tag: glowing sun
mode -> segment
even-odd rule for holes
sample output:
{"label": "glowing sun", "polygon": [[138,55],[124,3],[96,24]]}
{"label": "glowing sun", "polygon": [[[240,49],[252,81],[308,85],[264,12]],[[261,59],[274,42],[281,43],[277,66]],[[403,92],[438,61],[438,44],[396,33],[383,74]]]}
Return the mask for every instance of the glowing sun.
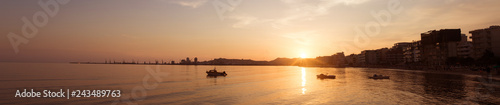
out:
{"label": "glowing sun", "polygon": [[307,56],[307,54],[305,53],[301,53],[300,56],[300,58],[306,58]]}

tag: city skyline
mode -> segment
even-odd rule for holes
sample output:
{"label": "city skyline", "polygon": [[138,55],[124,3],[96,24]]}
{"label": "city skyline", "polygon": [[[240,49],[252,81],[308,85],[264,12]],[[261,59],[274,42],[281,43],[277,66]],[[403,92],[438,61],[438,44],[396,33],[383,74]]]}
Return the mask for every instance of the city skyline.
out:
{"label": "city skyline", "polygon": [[[59,3],[57,12],[53,15],[49,14],[47,24],[37,28],[37,34],[32,38],[26,38],[28,42],[18,46],[18,53],[13,48],[12,43],[8,36],[10,32],[21,36],[24,23],[21,17],[27,17],[29,21],[39,11],[44,11],[43,6],[39,6],[38,2],[22,1],[0,1],[4,9],[0,10],[2,23],[0,42],[0,62],[58,62],[81,61],[101,61],[105,59],[149,61],[154,60],[179,61],[186,57],[197,57],[201,62],[215,58],[226,58],[262,60],[269,61],[280,57],[293,58],[311,58],[343,52],[347,55],[367,50],[389,47],[398,42],[409,42],[420,39],[420,33],[426,32],[430,30],[449,29],[461,29],[463,34],[470,36],[470,31],[500,24],[500,16],[493,13],[500,8],[496,6],[500,1],[491,0],[475,1],[466,0],[422,1],[400,0],[385,0],[381,1],[367,0],[347,0],[313,1],[294,0],[266,1],[260,0],[252,1],[244,0],[231,4],[223,0],[190,0],[184,1],[176,0],[166,1],[157,0],[144,2],[138,1],[124,1],[120,2],[104,1],[70,1],[65,4]],[[371,42],[360,44],[355,39],[359,31],[367,33],[364,27],[373,23],[380,25],[379,31],[367,38]],[[390,21],[385,25],[377,19],[388,19],[380,15],[391,10],[389,4],[398,3],[395,8],[401,12],[389,12]],[[221,5],[228,6],[232,9],[219,14],[221,10],[216,7]],[[378,27],[370,27],[368,31],[376,29]],[[264,8],[254,8],[260,6]]]}
{"label": "city skyline", "polygon": [[499,60],[497,55],[500,55],[499,37],[500,33],[500,26],[494,25],[487,28],[474,30],[469,32],[472,36],[467,36],[461,32],[461,29],[449,29],[431,30],[421,33],[421,38],[410,42],[395,42],[393,46],[374,49],[367,49],[357,53],[348,54],[347,57],[342,51],[335,54],[322,56],[318,56],[314,58],[308,58],[303,56],[292,58],[278,58],[268,61],[257,61],[250,59],[216,58],[205,61],[198,61],[198,57],[194,57],[194,62],[188,57],[179,61],[174,60],[165,62],[164,60],[144,61],[142,63],[138,61],[119,61],[108,59],[103,62],[72,62],[70,63],[110,64],[134,64],[187,65],[278,65],[299,66],[334,67],[344,67],[348,66],[353,67],[368,67],[372,66],[385,67],[394,66],[398,67],[406,64],[406,69],[414,69],[423,65],[428,66],[459,65],[463,66],[478,65],[486,65],[493,64]]}

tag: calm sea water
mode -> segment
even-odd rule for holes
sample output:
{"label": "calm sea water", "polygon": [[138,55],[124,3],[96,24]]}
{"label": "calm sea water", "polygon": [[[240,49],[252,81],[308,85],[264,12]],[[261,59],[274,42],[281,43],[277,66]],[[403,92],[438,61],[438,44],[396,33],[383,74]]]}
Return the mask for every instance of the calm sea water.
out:
{"label": "calm sea water", "polygon": [[[0,104],[129,104],[133,103],[142,104],[496,104],[500,104],[500,88],[498,80],[491,80],[484,76],[451,74],[433,73],[418,71],[387,69],[353,68],[306,68],[291,66],[194,66],[172,65],[120,65],[86,64],[42,63],[0,63]],[[122,98],[15,98],[15,92],[22,89],[51,90],[68,89],[72,90],[77,89],[83,90],[88,89],[118,89],[122,91]],[[216,67],[220,71],[226,71],[229,75],[225,77],[207,77],[205,71]],[[391,76],[391,79],[377,80],[369,79],[368,75],[381,74]],[[336,75],[337,79],[317,79],[316,74],[327,73]]]}

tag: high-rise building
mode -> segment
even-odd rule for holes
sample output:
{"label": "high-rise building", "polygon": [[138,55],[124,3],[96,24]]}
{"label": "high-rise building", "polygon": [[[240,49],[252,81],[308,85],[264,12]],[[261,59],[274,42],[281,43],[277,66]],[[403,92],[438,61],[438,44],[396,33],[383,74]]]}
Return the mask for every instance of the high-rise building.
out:
{"label": "high-rise building", "polygon": [[496,57],[500,57],[500,26],[490,26],[489,28],[481,29],[470,31],[472,40],[473,48],[473,52],[474,58],[478,58],[482,57],[485,52],[488,51],[492,52]]}
{"label": "high-rise building", "polygon": [[447,59],[450,57],[457,57],[457,44],[461,39],[461,29],[442,29],[438,31],[436,30],[432,30],[421,34],[422,54],[422,61],[433,65],[441,65],[445,64]]}

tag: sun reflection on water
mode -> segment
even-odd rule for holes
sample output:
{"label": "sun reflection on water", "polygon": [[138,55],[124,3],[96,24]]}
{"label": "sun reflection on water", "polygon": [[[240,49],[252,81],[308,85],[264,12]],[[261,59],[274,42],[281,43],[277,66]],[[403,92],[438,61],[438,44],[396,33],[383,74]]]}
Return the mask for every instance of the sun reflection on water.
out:
{"label": "sun reflection on water", "polygon": [[306,82],[306,76],[305,78],[306,75],[305,68],[302,67],[301,69],[302,77],[301,75],[302,81],[302,94],[305,94],[305,91],[308,89],[305,88]]}

